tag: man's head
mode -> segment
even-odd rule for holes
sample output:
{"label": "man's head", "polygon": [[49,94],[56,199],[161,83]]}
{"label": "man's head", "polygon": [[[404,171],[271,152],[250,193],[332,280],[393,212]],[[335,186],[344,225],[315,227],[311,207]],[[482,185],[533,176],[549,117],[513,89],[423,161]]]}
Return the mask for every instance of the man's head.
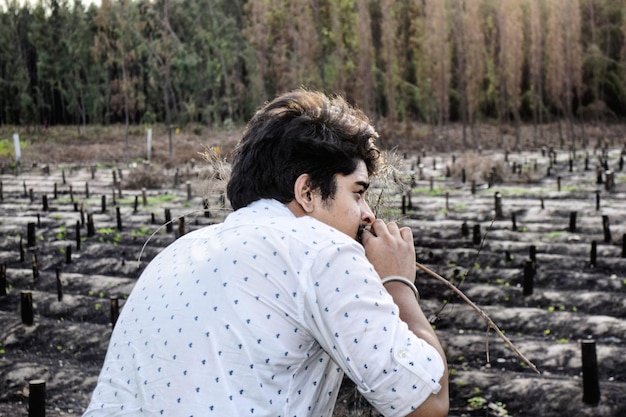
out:
{"label": "man's head", "polygon": [[378,135],[365,115],[359,110],[349,105],[340,97],[328,97],[322,93],[303,90],[295,90],[278,97],[261,108],[251,120],[235,154],[231,177],[227,187],[227,195],[234,209],[246,206],[252,202],[264,198],[276,199],[286,204],[294,200],[294,183],[303,174],[307,174],[308,186],[313,190],[320,193],[322,200],[332,199],[336,190],[336,176],[353,174],[360,162],[364,163],[368,175],[373,175],[377,171],[380,153],[374,143]]}

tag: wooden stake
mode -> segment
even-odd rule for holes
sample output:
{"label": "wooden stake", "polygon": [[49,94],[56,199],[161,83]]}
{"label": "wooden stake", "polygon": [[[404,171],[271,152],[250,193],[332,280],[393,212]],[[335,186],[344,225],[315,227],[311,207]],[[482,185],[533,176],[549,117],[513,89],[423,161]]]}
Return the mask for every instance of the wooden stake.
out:
{"label": "wooden stake", "polygon": [[480,244],[482,239],[481,235],[480,224],[477,224],[473,226],[473,242],[475,245],[479,245]]}
{"label": "wooden stake", "polygon": [[37,260],[37,256],[35,252],[32,252],[31,254],[32,266],[33,280],[36,281],[38,280],[39,276],[38,264]]}
{"label": "wooden stake", "polygon": [[122,224],[121,211],[119,206],[117,207],[116,208],[116,216],[117,226],[117,230],[121,231],[122,229]]}
{"label": "wooden stake", "polygon": [[76,221],[75,231],[76,239],[76,247],[77,251],[80,251],[81,247],[81,236],[80,232],[81,226],[80,221]]}
{"label": "wooden stake", "polygon": [[533,294],[534,286],[534,277],[535,273],[534,262],[530,259],[524,261],[523,278],[523,295],[528,296]]}
{"label": "wooden stake", "polygon": [[500,219],[503,217],[502,206],[502,196],[500,192],[496,192],[494,196],[494,205],[495,215],[496,219]]}
{"label": "wooden stake", "polygon": [[536,264],[536,247],[535,245],[531,245],[529,248],[529,257],[531,261],[535,264]]}
{"label": "wooden stake", "polygon": [[468,237],[469,235],[469,227],[467,223],[467,222],[464,221],[461,226],[461,232],[463,237]]}
{"label": "wooden stake", "polygon": [[604,242],[606,243],[610,243],[612,239],[611,240],[611,235],[608,215],[603,215],[602,217],[602,221],[604,238]]}
{"label": "wooden stake", "polygon": [[172,233],[173,229],[172,223],[171,212],[169,208],[165,208],[167,209],[164,209],[165,220],[166,228],[167,233]]}
{"label": "wooden stake", "polygon": [[211,216],[210,209],[209,211],[210,205],[210,203],[208,198],[204,198],[203,201],[204,217],[206,218],[210,218]]}
{"label": "wooden stake", "polygon": [[7,295],[6,288],[6,277],[7,265],[8,264],[4,263],[0,266],[0,296],[5,296]]}
{"label": "wooden stake", "polygon": [[36,238],[35,233],[36,223],[30,221],[27,225],[27,247],[31,248],[36,246]]}
{"label": "wooden stake", "polygon": [[576,232],[576,228],[577,212],[570,212],[569,231],[569,232],[574,233]]}
{"label": "wooden stake", "polygon": [[600,391],[598,377],[598,368],[596,350],[596,344],[594,340],[583,340],[581,343],[582,365],[583,381],[583,402],[590,405],[597,405],[600,401]]}
{"label": "wooden stake", "polygon": [[59,302],[61,302],[63,298],[63,291],[61,279],[61,272],[60,268],[56,268],[56,274],[57,294],[57,298]]}
{"label": "wooden stake", "polygon": [[595,240],[591,242],[590,261],[590,265],[591,267],[595,267],[596,266],[597,256],[597,243]]}
{"label": "wooden stake", "polygon": [[95,234],[95,227],[92,213],[88,213],[87,218],[87,236],[89,237],[93,237]]}
{"label": "wooden stake", "polygon": [[111,323],[114,328],[119,315],[119,302],[117,297],[111,297],[110,300],[110,305]]}
{"label": "wooden stake", "polygon": [[184,235],[185,233],[185,220],[184,216],[180,216],[178,220],[178,236],[180,237]]}
{"label": "wooden stake", "polygon": [[32,291],[21,291],[20,296],[21,294],[21,315],[22,323],[26,325],[32,325],[34,322],[33,314],[32,295]]}
{"label": "wooden stake", "polygon": [[20,260],[21,263],[25,261],[25,253],[23,245],[23,238],[24,237],[20,236],[19,244],[19,248]]}
{"label": "wooden stake", "polygon": [[41,379],[38,379],[29,381],[29,404],[28,417],[45,417],[46,413],[45,407],[46,397],[46,382]]}

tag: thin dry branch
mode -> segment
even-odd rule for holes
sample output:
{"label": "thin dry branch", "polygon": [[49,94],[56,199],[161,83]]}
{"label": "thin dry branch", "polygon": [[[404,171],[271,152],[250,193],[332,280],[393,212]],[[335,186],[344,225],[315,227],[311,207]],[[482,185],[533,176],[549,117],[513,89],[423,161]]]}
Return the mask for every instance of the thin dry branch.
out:
{"label": "thin dry branch", "polygon": [[418,262],[415,263],[417,267],[431,276],[441,282],[463,299],[467,304],[479,314],[491,329],[492,329],[510,346],[513,351],[537,373],[541,373],[537,367],[510,341],[488,315],[473,302],[460,290],[446,279]]}

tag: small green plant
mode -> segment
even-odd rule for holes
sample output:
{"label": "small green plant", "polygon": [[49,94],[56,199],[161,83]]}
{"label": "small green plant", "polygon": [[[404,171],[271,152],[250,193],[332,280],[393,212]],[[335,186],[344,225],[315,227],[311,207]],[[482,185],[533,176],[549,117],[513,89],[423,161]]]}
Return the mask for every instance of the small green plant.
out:
{"label": "small green plant", "polygon": [[569,193],[573,193],[577,191],[578,191],[579,188],[577,186],[573,186],[573,185],[571,186],[567,186],[562,188],[562,190]]}
{"label": "small green plant", "polygon": [[468,404],[470,408],[476,410],[481,409],[485,406],[487,402],[485,398],[481,396],[475,396],[468,399]]}
{"label": "small green plant", "polygon": [[150,234],[149,230],[143,226],[142,226],[137,229],[135,229],[131,231],[131,235],[135,237],[144,237]]}
{"label": "small green plant", "polygon": [[110,243],[116,245],[120,243],[121,241],[121,234],[115,230],[111,228],[102,228],[98,230],[98,234],[104,235],[99,238],[100,243]]}
{"label": "small green plant", "polygon": [[562,231],[555,231],[548,233],[547,237],[553,240],[558,238],[560,237],[565,233]]}
{"label": "small green plant", "polygon": [[67,232],[65,226],[60,226],[59,230],[56,235],[57,240],[63,240],[66,238]]}

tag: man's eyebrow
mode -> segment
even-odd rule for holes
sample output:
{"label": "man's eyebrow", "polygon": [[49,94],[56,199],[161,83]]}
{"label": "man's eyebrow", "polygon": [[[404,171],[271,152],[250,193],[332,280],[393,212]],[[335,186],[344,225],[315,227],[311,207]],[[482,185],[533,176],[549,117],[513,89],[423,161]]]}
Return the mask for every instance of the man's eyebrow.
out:
{"label": "man's eyebrow", "polygon": [[366,191],[369,188],[370,184],[369,182],[363,181],[356,181],[356,185],[362,186]]}

